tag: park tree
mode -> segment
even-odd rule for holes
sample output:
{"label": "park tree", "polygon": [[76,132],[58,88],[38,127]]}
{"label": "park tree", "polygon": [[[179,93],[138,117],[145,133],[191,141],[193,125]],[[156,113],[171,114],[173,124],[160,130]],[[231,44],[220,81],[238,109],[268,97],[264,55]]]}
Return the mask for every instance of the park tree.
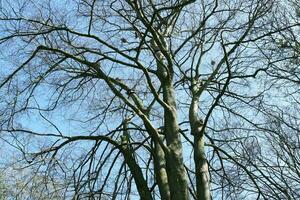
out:
{"label": "park tree", "polygon": [[20,198],[43,199],[141,199],[145,200],[160,199],[168,200],[251,199],[300,199],[300,189],[299,82],[299,2],[291,0],[72,0],[13,1],[2,0],[0,15],[0,132],[0,136],[11,159],[4,166],[10,165],[10,173],[14,170],[25,171],[26,177],[18,194]]}

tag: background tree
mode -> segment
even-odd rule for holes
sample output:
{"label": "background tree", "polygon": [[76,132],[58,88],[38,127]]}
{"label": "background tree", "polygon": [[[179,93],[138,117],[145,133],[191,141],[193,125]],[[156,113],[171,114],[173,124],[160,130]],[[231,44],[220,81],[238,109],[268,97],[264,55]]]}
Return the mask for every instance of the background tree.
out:
{"label": "background tree", "polygon": [[38,193],[45,194],[52,198],[57,194],[65,198],[82,199],[129,199],[136,196],[142,199],[199,199],[296,199],[300,197],[299,180],[299,114],[298,88],[299,84],[297,54],[292,56],[293,64],[287,68],[286,63],[291,61],[290,52],[284,52],[288,48],[298,49],[297,31],[299,31],[298,2],[285,0],[238,0],[234,1],[218,0],[166,0],[162,1],[146,0],[105,1],[87,0],[58,2],[46,0],[40,1],[20,1],[2,1],[0,37],[2,67],[0,78],[1,137],[9,146],[15,157],[13,165],[30,170],[32,179],[28,179],[22,190],[34,190],[39,183]]}

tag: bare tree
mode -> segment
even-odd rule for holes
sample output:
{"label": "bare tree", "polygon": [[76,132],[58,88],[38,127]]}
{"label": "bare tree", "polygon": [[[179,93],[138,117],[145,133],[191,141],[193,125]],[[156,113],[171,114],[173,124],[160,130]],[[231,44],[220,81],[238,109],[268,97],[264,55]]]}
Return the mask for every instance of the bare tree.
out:
{"label": "bare tree", "polygon": [[[234,1],[220,0],[120,0],[34,1],[3,1],[0,19],[1,70],[0,79],[0,110],[1,137],[9,146],[10,151],[17,150],[14,166],[30,170],[32,174],[24,187],[34,189],[37,182],[40,189],[36,193],[46,193],[50,197],[60,194],[63,198],[84,199],[134,199],[136,195],[141,199],[199,200],[218,199],[298,199],[300,195],[299,182],[299,117],[296,112],[299,108],[298,96],[299,78],[295,70],[299,71],[299,63],[294,62],[293,67],[285,67],[286,61],[290,60],[289,56],[281,51],[289,46],[285,37],[294,38],[299,30],[299,17],[296,12],[288,16],[288,11],[299,8],[297,1],[279,0],[238,0]],[[299,43],[292,43],[292,48],[297,49]],[[285,113],[288,107],[292,110]]]}

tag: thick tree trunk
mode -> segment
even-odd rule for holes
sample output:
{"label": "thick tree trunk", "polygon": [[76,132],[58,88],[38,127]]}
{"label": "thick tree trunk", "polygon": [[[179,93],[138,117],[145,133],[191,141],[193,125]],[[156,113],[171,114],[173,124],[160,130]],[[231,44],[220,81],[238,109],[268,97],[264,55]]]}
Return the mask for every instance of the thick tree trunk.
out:
{"label": "thick tree trunk", "polygon": [[182,148],[181,138],[178,125],[176,109],[175,96],[173,87],[171,83],[164,83],[163,90],[164,97],[164,101],[171,107],[171,110],[165,109],[164,117],[165,123],[164,127],[165,131],[167,145],[169,149],[168,155],[166,155],[168,178],[171,196],[172,200],[189,200],[189,194],[187,180],[187,176],[183,161]]}
{"label": "thick tree trunk", "polygon": [[199,97],[193,97],[190,107],[189,113],[189,117],[191,129],[191,132],[194,137],[194,159],[196,176],[196,180],[197,200],[209,200],[211,199],[210,188],[210,183],[209,172],[208,163],[205,155],[204,136],[204,129],[202,120],[197,116],[199,100]]}
{"label": "thick tree trunk", "polygon": [[165,151],[166,169],[170,192],[170,200],[189,200],[189,192],[188,187],[187,174],[184,165],[182,151],[181,135],[180,134],[177,118],[176,101],[174,89],[172,81],[173,73],[171,63],[167,67],[164,63],[165,57],[161,52],[161,49],[167,49],[166,42],[162,42],[164,45],[164,47],[159,47],[153,39],[151,45],[152,49],[155,51],[157,59],[157,71],[162,85],[163,93],[163,101],[168,105],[164,107],[164,132],[168,149],[166,153]]}

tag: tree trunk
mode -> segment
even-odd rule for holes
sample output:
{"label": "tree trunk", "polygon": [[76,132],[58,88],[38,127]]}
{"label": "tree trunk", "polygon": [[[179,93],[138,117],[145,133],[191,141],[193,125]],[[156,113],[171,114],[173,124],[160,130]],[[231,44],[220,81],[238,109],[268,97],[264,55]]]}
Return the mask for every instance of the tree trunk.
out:
{"label": "tree trunk", "polygon": [[197,200],[209,200],[211,199],[210,192],[210,180],[209,176],[208,163],[205,155],[204,146],[204,135],[195,135],[194,138],[194,158],[196,173],[196,186],[197,192],[196,197],[197,195]]}
{"label": "tree trunk", "polygon": [[204,136],[204,132],[203,121],[198,117],[197,112],[198,112],[199,96],[195,95],[192,100],[190,107],[189,113],[189,117],[191,129],[191,133],[194,137],[194,158],[196,177],[196,186],[197,194],[196,192],[197,200],[209,200],[211,199],[210,190],[210,183],[209,172],[208,163],[205,155]]}
{"label": "tree trunk", "polygon": [[156,140],[155,142],[154,140],[154,147],[155,151],[154,158],[154,162],[155,176],[158,186],[161,198],[161,199],[166,200],[170,200],[170,190],[169,186],[167,173],[166,169],[166,165],[165,154],[163,150]]}
{"label": "tree trunk", "polygon": [[150,191],[148,187],[147,182],[144,177],[141,169],[134,158],[133,153],[134,153],[132,149],[129,145],[129,136],[127,124],[129,122],[126,118],[123,123],[123,130],[124,128],[121,147],[122,151],[125,161],[129,168],[131,172],[137,187],[138,192],[142,200],[151,200],[153,199]]}
{"label": "tree trunk", "polygon": [[166,140],[169,151],[166,156],[166,160],[169,185],[170,189],[171,197],[172,200],[189,200],[189,194],[187,180],[187,176],[183,161],[182,148],[181,138],[178,125],[176,109],[175,96],[173,86],[170,82],[166,82],[168,83],[164,83],[163,88],[164,101],[172,108],[170,109],[165,109],[164,118],[165,121],[164,130],[166,136]]}

